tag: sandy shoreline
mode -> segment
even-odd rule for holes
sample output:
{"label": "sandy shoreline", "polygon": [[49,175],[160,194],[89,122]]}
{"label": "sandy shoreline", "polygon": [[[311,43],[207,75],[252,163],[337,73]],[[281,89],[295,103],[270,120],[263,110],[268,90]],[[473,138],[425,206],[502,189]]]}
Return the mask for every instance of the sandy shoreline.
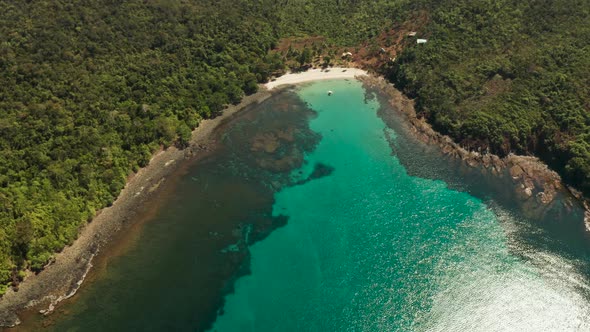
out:
{"label": "sandy shoreline", "polygon": [[361,69],[354,68],[332,67],[334,68],[320,69],[311,69],[305,72],[293,73],[289,73],[282,76],[273,81],[270,82],[265,85],[268,90],[271,90],[279,86],[296,84],[301,83],[321,80],[354,78],[358,76],[365,76],[369,74]]}

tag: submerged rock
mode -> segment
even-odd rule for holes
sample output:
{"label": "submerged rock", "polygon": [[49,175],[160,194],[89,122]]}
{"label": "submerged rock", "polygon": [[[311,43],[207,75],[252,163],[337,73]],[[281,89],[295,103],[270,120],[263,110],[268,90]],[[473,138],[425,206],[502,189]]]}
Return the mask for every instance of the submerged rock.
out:
{"label": "submerged rock", "polygon": [[268,153],[273,153],[280,147],[280,143],[278,137],[273,133],[260,133],[254,137],[251,147],[251,151],[255,152],[262,151]]}
{"label": "submerged rock", "polygon": [[4,312],[0,312],[0,326],[9,327],[9,328],[17,326],[21,324],[21,322],[17,315],[14,312],[10,311],[6,311]]}

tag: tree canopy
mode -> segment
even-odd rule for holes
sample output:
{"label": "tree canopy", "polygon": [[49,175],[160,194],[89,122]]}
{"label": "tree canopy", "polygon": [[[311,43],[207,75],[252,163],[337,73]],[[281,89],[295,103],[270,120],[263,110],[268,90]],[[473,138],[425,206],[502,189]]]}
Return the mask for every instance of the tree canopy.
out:
{"label": "tree canopy", "polygon": [[511,152],[537,155],[561,174],[567,182],[582,190],[586,195],[590,194],[590,81],[590,3],[576,0],[543,1],[485,0],[432,1],[426,0],[419,4],[429,12],[430,20],[422,33],[429,37],[428,44],[408,45],[394,66],[386,70],[387,76],[408,94],[416,99],[418,110],[438,130],[449,135],[465,146],[504,155]]}

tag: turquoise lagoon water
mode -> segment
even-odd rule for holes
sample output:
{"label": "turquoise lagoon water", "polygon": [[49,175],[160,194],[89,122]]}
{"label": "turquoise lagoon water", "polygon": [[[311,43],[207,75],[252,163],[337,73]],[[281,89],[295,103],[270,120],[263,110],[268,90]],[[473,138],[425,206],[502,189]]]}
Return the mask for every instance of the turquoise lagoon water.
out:
{"label": "turquoise lagoon water", "polygon": [[[517,221],[499,208],[495,214],[479,200],[465,193],[450,190],[444,182],[411,177],[392,153],[385,134],[396,137],[377,116],[378,100],[366,100],[360,83],[349,81],[327,81],[303,87],[296,93],[319,114],[311,123],[311,129],[321,134],[322,139],[316,149],[306,157],[307,165],[322,163],[333,167],[334,171],[330,176],[284,189],[275,195],[274,213],[290,216],[288,224],[251,247],[251,274],[237,280],[234,293],[227,296],[223,312],[216,321],[213,331],[584,331],[589,330],[588,281],[577,275],[566,260],[555,254],[534,250],[528,252],[529,260],[512,254],[510,248],[510,229]],[[327,96],[326,90],[334,90],[334,96]],[[540,269],[534,262],[546,264]]]}
{"label": "turquoise lagoon water", "polygon": [[460,171],[462,167],[440,157],[435,148],[414,141],[395,121],[389,130],[378,115],[380,103],[355,80],[321,81],[276,93],[272,98],[239,114],[219,131],[219,145],[211,155],[194,163],[161,200],[157,212],[141,228],[128,248],[97,263],[94,274],[73,299],[59,307],[55,315],[42,319],[29,329],[36,331],[47,325],[53,331],[336,331],[590,331],[590,244],[578,214],[547,213],[543,220],[525,220],[510,206],[512,187],[494,178],[483,181],[481,175]]}

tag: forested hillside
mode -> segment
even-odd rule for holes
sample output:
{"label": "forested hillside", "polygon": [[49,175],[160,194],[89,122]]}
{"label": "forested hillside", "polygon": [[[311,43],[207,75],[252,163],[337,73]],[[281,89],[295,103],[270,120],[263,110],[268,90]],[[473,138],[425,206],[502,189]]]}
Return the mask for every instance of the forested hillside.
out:
{"label": "forested hillside", "polygon": [[90,220],[96,212],[114,201],[131,173],[146,164],[156,150],[173,144],[184,145],[201,119],[215,116],[228,104],[239,102],[242,96],[256,91],[258,83],[267,81],[272,73],[283,70],[283,63],[279,54],[269,52],[282,35],[326,34],[334,41],[352,44],[370,36],[389,20],[389,15],[376,15],[383,9],[392,7],[389,1],[233,1],[225,0],[167,1],[7,1],[0,1],[0,233],[0,295],[11,282],[17,282],[24,267],[38,271],[48,262],[53,254],[75,239],[81,225]]}
{"label": "forested hillside", "polygon": [[416,98],[418,110],[438,130],[449,135],[466,147],[505,155],[511,152],[537,155],[560,173],[568,182],[590,195],[590,2],[573,0],[544,1],[480,0],[427,1],[420,3],[429,12],[429,24],[420,32],[429,38],[428,44],[408,45],[394,66],[387,71],[390,78],[409,95]]}
{"label": "forested hillside", "polygon": [[243,95],[255,92],[258,84],[284,69],[284,54],[272,51],[282,37],[322,36],[334,47],[358,47],[385,30],[394,29],[417,13],[424,19],[418,33],[429,41],[417,46],[414,39],[405,38],[404,50],[394,63],[380,70],[416,101],[418,110],[439,130],[450,135],[467,147],[505,154],[512,152],[537,154],[584,192],[590,195],[590,74],[590,2],[573,0],[542,1],[538,0],[282,0],[104,1],[30,1],[0,0],[0,294],[28,268],[40,271],[55,252],[74,240],[81,226],[99,210],[113,202],[131,173],[146,164],[157,149],[175,144],[184,146],[201,119],[216,116],[228,104],[239,102]]}
{"label": "forested hillside", "polygon": [[159,147],[185,143],[200,119],[215,116],[226,104],[239,102],[243,94],[256,91],[258,82],[265,81],[271,72],[282,67],[280,60],[267,54],[278,37],[260,5],[246,1],[202,1],[188,2],[166,1],[0,1],[0,266],[1,294],[7,281],[19,277],[13,273],[27,267],[39,271],[54,253],[74,240],[81,224],[93,217],[96,211],[110,204],[117,196],[131,172],[145,165]]}

